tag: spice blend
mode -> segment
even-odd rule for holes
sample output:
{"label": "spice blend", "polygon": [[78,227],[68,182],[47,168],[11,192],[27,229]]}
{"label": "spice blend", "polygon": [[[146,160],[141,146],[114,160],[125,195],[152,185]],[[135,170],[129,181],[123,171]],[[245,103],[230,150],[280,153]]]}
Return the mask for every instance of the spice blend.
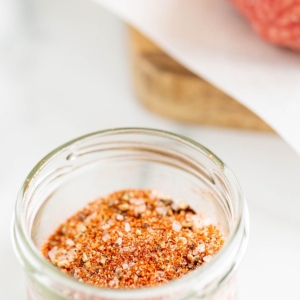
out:
{"label": "spice blend", "polygon": [[92,202],[64,223],[53,233],[42,247],[41,251],[46,258],[64,272],[83,282],[101,287],[116,288],[133,288],[155,286],[180,277],[208,262],[220,249],[224,243],[224,237],[215,225],[210,224],[210,221],[194,211],[187,203],[183,202],[177,204],[170,197],[162,197],[158,192],[149,190],[126,190],[116,192]]}

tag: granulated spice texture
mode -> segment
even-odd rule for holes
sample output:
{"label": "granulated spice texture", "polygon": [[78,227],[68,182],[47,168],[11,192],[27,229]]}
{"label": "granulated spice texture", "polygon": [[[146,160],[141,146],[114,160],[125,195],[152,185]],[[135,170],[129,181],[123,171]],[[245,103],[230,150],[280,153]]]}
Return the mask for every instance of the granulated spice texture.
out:
{"label": "granulated spice texture", "polygon": [[208,262],[220,249],[224,243],[224,238],[216,226],[210,224],[209,219],[203,217],[184,202],[176,203],[169,198],[160,196],[158,192],[149,190],[126,190],[116,192],[92,202],[60,226],[42,247],[41,251],[45,257],[64,272],[83,282],[101,287],[116,288],[135,288],[159,285],[182,276]]}

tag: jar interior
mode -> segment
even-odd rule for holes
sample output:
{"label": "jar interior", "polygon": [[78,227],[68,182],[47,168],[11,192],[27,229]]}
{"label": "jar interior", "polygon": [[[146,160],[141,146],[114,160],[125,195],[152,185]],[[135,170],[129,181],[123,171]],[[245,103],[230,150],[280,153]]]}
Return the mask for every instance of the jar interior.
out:
{"label": "jar interior", "polygon": [[187,147],[184,141],[179,138],[166,140],[164,136],[128,134],[121,135],[93,136],[79,141],[62,149],[55,156],[50,158],[37,173],[30,183],[31,188],[33,183],[35,188],[30,190],[27,196],[31,203],[26,208],[27,229],[35,246],[39,248],[60,224],[90,202],[117,190],[130,189],[148,189],[157,190],[177,201],[184,201],[204,216],[210,218],[213,224],[217,225],[225,236],[229,235],[234,219],[232,191],[223,170],[223,166],[221,162],[207,152],[191,145]]}

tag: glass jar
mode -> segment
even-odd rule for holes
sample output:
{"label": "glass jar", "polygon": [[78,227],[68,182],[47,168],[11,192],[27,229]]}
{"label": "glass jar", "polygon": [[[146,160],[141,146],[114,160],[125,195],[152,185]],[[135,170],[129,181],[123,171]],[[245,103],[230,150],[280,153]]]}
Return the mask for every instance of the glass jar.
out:
{"label": "glass jar", "polygon": [[[123,128],[97,132],[79,138],[61,146],[49,154],[37,164],[27,177],[17,199],[13,231],[13,239],[16,253],[26,272],[28,299],[33,300],[65,299],[96,300],[166,300],[183,299],[230,300],[237,299],[237,283],[236,272],[245,252],[248,235],[248,216],[246,203],[239,185],[233,174],[218,157],[198,143],[185,137],[163,131],[138,128]],[[157,287],[138,289],[121,290],[100,288],[82,283],[63,273],[42,256],[39,249],[56,227],[92,200],[115,191],[129,188],[159,190],[177,200],[186,202],[212,220],[221,230],[226,237],[226,244],[211,261],[200,268],[183,277]]]}

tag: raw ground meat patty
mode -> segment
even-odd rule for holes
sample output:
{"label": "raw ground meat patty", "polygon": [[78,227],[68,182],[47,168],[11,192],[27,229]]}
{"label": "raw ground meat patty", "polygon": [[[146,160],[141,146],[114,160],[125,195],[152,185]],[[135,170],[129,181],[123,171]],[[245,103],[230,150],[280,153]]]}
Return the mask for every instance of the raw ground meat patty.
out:
{"label": "raw ground meat patty", "polygon": [[276,44],[294,49],[300,51],[300,0],[231,0],[235,5],[247,18],[255,29],[263,38]]}

